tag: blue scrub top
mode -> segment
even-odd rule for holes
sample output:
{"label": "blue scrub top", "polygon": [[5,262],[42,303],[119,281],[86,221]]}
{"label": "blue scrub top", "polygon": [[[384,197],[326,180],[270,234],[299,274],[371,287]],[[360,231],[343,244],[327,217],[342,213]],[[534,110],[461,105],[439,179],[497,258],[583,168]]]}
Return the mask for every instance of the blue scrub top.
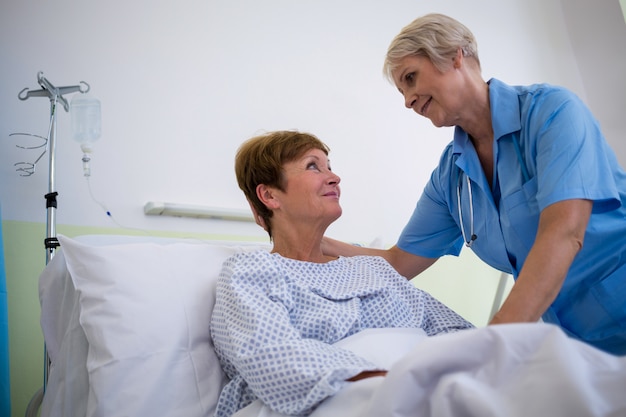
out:
{"label": "blue scrub top", "polygon": [[489,185],[475,150],[466,132],[456,126],[453,142],[447,146],[398,242],[398,247],[413,254],[434,258],[449,254],[458,255],[464,242],[460,226],[457,191],[460,190],[463,227],[469,240],[471,224],[467,178],[471,179],[474,233],[477,237],[471,248],[486,264],[517,277],[536,237],[540,212],[550,204],[567,199],[590,199],[594,203],[582,250],[576,257],[558,297],[543,317],[544,321],[558,324],[569,334],[612,353],[626,354],[626,172],[622,169],[600,130],[598,123],[583,102],[569,90],[550,85],[508,86],[495,78],[488,82],[494,134],[494,177]]}

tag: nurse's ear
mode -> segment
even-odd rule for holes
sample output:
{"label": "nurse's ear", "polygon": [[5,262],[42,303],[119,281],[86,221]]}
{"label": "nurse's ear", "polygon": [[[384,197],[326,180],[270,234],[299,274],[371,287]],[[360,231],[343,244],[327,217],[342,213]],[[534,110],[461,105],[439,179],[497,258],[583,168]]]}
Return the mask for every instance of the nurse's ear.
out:
{"label": "nurse's ear", "polygon": [[463,64],[464,57],[462,48],[458,47],[457,50],[456,54],[453,59],[453,68],[456,69],[460,69]]}

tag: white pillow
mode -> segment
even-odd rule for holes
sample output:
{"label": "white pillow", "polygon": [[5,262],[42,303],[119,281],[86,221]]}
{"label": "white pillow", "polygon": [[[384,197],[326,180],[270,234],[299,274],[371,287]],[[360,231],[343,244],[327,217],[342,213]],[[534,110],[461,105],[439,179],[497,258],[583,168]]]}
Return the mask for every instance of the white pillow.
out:
{"label": "white pillow", "polygon": [[79,294],[80,312],[79,318],[89,344],[87,364],[90,387],[87,403],[88,416],[146,416],[155,415],[189,417],[213,415],[218,396],[225,382],[225,376],[220,368],[209,332],[210,317],[215,301],[215,286],[223,261],[237,251],[259,249],[266,246],[233,246],[196,243],[133,243],[103,246],[91,246],[62,236],[58,236],[72,280]]}

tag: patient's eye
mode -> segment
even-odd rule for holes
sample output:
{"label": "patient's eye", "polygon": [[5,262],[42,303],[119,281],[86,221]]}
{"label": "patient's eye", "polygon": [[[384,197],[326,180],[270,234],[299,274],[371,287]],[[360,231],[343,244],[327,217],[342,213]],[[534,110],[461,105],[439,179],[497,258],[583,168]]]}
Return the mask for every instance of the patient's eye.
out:
{"label": "patient's eye", "polygon": [[307,165],[307,170],[315,170],[319,171],[320,170],[318,166],[317,162],[309,162]]}

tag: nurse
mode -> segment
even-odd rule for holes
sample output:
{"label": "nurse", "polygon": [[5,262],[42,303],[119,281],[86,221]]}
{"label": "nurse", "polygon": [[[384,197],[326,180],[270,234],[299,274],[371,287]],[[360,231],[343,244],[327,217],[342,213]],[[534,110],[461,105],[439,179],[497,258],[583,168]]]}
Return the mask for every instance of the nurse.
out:
{"label": "nurse", "polygon": [[387,250],[361,248],[326,238],[324,252],[331,255],[377,254],[383,256],[405,277],[414,277],[445,255],[458,255],[463,245],[467,245],[487,264],[513,275],[516,284],[490,324],[536,321],[540,319],[559,325],[570,335],[611,353],[626,354],[626,173],[619,165],[591,112],[578,97],[566,89],[551,85],[510,86],[497,79],[483,81],[476,41],[471,31],[458,21],[440,14],[429,14],[417,19],[404,28],[390,44],[384,65],[385,74],[403,96],[406,107],[427,118],[437,127],[455,126],[454,139],[446,148],[396,245]]}

